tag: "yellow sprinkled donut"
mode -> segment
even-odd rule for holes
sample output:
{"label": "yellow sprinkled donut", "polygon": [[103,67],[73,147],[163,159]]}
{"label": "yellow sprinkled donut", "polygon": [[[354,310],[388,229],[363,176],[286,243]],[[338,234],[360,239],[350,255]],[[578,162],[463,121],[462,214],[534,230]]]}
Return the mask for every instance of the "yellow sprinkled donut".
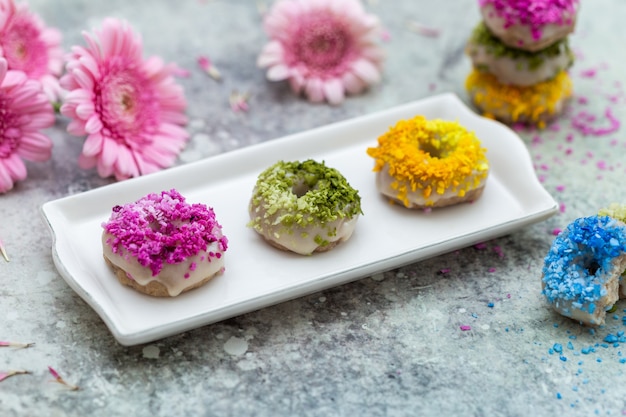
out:
{"label": "yellow sprinkled donut", "polygon": [[467,201],[473,201],[481,196],[489,171],[489,165],[486,155],[486,150],[474,133],[467,130],[456,122],[437,119],[429,120],[419,114],[412,119],[399,121],[389,131],[378,138],[378,147],[367,149],[367,154],[375,159],[376,184],[379,191],[385,195],[409,208],[443,207]]}
{"label": "yellow sprinkled donut", "polygon": [[484,116],[499,120],[506,124],[519,123],[533,125],[543,129],[546,124],[561,114],[572,95],[572,81],[566,71],[561,71],[552,79],[529,86],[523,87],[519,86],[502,84],[491,74],[473,70],[466,79],[465,85],[469,95],[476,106],[482,112]]}

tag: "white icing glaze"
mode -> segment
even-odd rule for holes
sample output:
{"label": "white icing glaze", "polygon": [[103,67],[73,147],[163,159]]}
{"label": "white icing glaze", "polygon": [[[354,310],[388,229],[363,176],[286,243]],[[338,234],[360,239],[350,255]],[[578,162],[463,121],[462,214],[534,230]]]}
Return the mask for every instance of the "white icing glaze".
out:
{"label": "white icing glaze", "polygon": [[561,24],[550,23],[541,27],[541,37],[534,40],[530,26],[526,25],[516,24],[506,27],[504,18],[498,15],[493,5],[490,3],[484,6],[480,9],[484,22],[494,35],[498,37],[504,43],[512,47],[532,51],[538,51],[554,43],[563,38],[573,31],[576,23],[576,12],[571,16],[564,14],[563,21],[571,20],[570,24],[565,23]]}
{"label": "white icing glaze", "polygon": [[472,61],[474,67],[486,67],[489,73],[493,74],[497,78],[500,83],[521,86],[530,86],[551,79],[558,74],[561,70],[566,70],[569,66],[571,59],[564,45],[557,56],[543,58],[543,62],[538,68],[529,69],[529,63],[520,58],[516,59],[504,56],[497,57],[489,52],[487,47],[476,43],[470,42],[467,49],[468,54]]}
{"label": "white icing glaze", "polygon": [[[112,248],[106,243],[107,239],[112,238],[111,234],[103,233],[102,239],[103,243],[103,255],[113,264],[126,272],[129,278],[144,286],[153,281],[157,281],[166,287],[170,296],[177,296],[186,288],[191,286],[210,276],[212,276],[222,271],[224,267],[224,258],[223,254],[220,258],[209,256],[208,252],[221,253],[217,242],[213,242],[208,246],[206,251],[201,251],[197,254],[184,260],[183,262],[175,264],[168,264],[164,263],[161,272],[156,276],[152,276],[152,271],[147,267],[140,265],[136,258],[113,253]],[[192,263],[196,264],[195,270],[189,270]],[[190,274],[186,279],[185,274]]]}
{"label": "white icing glaze", "polygon": [[[466,194],[470,191],[484,186],[487,176],[481,179],[480,176],[485,173],[474,170],[468,177],[456,187],[445,189],[443,194],[437,194],[434,190],[429,197],[425,199],[421,188],[414,191],[409,190],[407,194],[407,198],[412,207],[438,206],[438,202],[443,200],[456,199],[460,203],[458,192],[461,189],[467,189]],[[399,181],[389,174],[389,168],[386,164],[380,171],[376,173],[376,185],[378,190],[383,194],[396,200],[398,191],[391,186]],[[469,184],[469,187],[465,187]]]}
{"label": "white icing glaze", "polygon": [[308,255],[314,252],[321,245],[315,241],[317,236],[330,243],[346,241],[350,238],[356,226],[358,215],[350,219],[346,218],[340,218],[334,221],[320,225],[312,225],[306,228],[298,227],[287,229],[279,225],[275,228],[265,231],[264,236],[268,239],[294,252],[304,255]]}

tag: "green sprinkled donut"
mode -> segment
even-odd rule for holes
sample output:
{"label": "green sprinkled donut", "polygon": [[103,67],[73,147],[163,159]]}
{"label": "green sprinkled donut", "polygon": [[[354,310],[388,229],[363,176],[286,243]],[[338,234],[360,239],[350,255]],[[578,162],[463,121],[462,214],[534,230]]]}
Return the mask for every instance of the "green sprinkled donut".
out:
{"label": "green sprinkled donut", "polygon": [[567,37],[559,40],[547,47],[535,52],[514,48],[505,44],[488,29],[482,20],[474,29],[466,47],[465,51],[472,61],[473,66],[476,70],[491,74],[497,78],[500,83],[525,87],[553,79],[562,71],[568,70],[574,63],[574,55],[569,46]]}
{"label": "green sprinkled donut", "polygon": [[250,220],[248,225],[261,235],[269,243],[277,248],[305,255],[330,250],[339,243],[349,239],[353,232],[358,218],[362,213],[359,192],[351,187],[339,171],[313,160],[287,162],[280,161],[265,170],[258,176],[249,205]]}

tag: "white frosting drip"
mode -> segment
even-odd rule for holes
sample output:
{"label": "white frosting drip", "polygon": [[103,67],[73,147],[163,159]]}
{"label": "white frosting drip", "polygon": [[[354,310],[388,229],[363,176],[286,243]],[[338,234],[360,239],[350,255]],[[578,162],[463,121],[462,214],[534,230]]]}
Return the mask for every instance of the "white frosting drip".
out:
{"label": "white frosting drip", "polygon": [[320,225],[311,225],[305,228],[299,227],[294,227],[290,230],[278,225],[275,230],[269,230],[263,235],[268,239],[294,252],[304,255],[309,255],[322,245],[315,241],[320,238],[330,243],[345,241],[349,239],[355,229],[358,216],[351,218],[340,218],[334,221]]}
{"label": "white frosting drip", "polygon": [[487,67],[488,71],[496,77],[500,83],[521,86],[530,86],[551,79],[559,72],[568,68],[570,62],[570,58],[565,47],[561,48],[560,54],[556,56],[543,58],[543,63],[537,68],[529,69],[529,63],[521,59],[515,59],[505,56],[497,57],[490,53],[485,46],[474,43],[468,44],[468,54],[472,60],[474,66],[478,67],[482,66]]}
{"label": "white frosting drip", "polygon": [[[157,281],[166,287],[170,296],[177,296],[186,288],[191,286],[210,276],[217,274],[224,268],[224,255],[219,258],[214,256],[210,257],[208,252],[218,253],[222,253],[217,242],[213,242],[208,246],[206,251],[200,251],[197,255],[189,257],[182,262],[177,264],[170,264],[164,263],[160,273],[156,276],[152,276],[152,272],[150,268],[140,265],[137,259],[127,254],[121,255],[113,252],[111,246],[105,242],[107,239],[112,238],[111,234],[103,233],[103,255],[113,264],[126,272],[128,277],[143,286],[153,281]],[[196,264],[195,271],[190,269],[192,263]],[[185,274],[190,274],[186,279]]]}
{"label": "white frosting drip", "polygon": [[480,9],[484,21],[488,28],[504,43],[512,47],[532,51],[538,51],[552,44],[568,35],[574,29],[576,18],[576,13],[570,16],[564,14],[563,19],[564,22],[571,17],[571,24],[560,24],[550,23],[542,26],[540,39],[534,39],[529,25],[514,24],[509,27],[505,27],[506,21],[503,17],[499,16],[492,4],[487,4]]}
{"label": "white frosting drip", "polygon": [[[438,201],[454,198],[459,198],[459,189],[466,188],[466,193],[474,189],[482,187],[486,181],[487,177],[480,179],[479,175],[484,175],[484,171],[475,171],[456,187],[452,187],[445,189],[443,194],[437,194],[434,190],[428,198],[424,198],[422,188],[411,192],[409,184],[409,190],[407,194],[407,198],[410,204],[415,207],[436,206]],[[390,175],[388,165],[385,165],[381,171],[377,172],[376,177],[376,185],[378,190],[383,194],[397,200],[398,191],[391,186],[394,183],[399,181]],[[471,184],[470,188],[466,187],[467,184]]]}

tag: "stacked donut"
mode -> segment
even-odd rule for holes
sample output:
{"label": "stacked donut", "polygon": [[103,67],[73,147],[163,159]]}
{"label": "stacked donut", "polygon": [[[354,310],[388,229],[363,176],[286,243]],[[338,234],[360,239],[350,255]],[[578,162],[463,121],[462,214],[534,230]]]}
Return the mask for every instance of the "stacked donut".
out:
{"label": "stacked donut", "polygon": [[472,61],[473,69],[466,81],[466,88],[474,104],[485,116],[497,119],[508,124],[520,123],[533,126],[543,127],[561,113],[572,95],[572,83],[567,71],[575,60],[568,44],[568,36],[574,29],[580,0],[478,0],[483,19],[474,30],[465,50]]}

